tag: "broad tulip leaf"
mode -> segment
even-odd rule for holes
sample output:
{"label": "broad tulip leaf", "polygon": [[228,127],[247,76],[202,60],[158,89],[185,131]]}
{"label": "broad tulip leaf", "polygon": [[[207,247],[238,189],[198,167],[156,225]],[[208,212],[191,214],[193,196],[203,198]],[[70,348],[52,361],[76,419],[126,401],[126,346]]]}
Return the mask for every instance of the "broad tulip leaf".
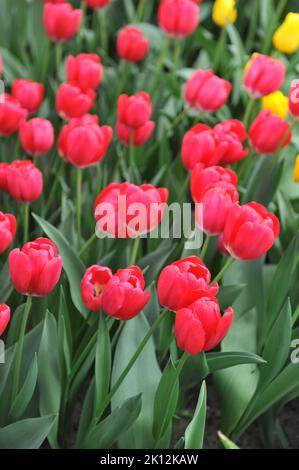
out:
{"label": "broad tulip leaf", "polygon": [[192,420],[188,426],[185,432],[185,449],[202,449],[205,431],[206,414],[207,398],[207,391],[206,384],[207,383],[203,382],[200,392],[195,412]]}
{"label": "broad tulip leaf", "polygon": [[24,383],[21,389],[17,395],[10,412],[10,416],[15,421],[19,420],[23,415],[32,397],[36,387],[37,381],[38,370],[37,361],[37,356],[35,355],[31,365]]}
{"label": "broad tulip leaf", "polygon": [[111,346],[109,332],[106,320],[106,318],[102,312],[101,315],[98,335],[97,337],[97,341],[95,361],[95,387],[96,389],[95,410],[97,410],[109,391],[109,387],[111,374]]}
{"label": "broad tulip leaf", "polygon": [[239,352],[223,352],[207,353],[206,358],[210,373],[233,367],[244,364],[265,364],[266,361],[261,357],[253,353]]}
{"label": "broad tulip leaf", "polygon": [[56,419],[55,415],[41,417],[22,420],[2,428],[0,428],[0,449],[39,449],[49,433]]}

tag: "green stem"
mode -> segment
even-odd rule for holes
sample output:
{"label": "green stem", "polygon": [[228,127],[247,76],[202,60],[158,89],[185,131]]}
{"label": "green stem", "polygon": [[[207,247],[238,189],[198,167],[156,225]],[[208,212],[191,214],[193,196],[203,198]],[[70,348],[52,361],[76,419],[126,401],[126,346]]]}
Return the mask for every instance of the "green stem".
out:
{"label": "green stem", "polygon": [[229,257],[222,269],[220,271],[215,278],[212,283],[213,284],[220,281],[223,277],[226,272],[234,262],[236,260],[232,257]]}
{"label": "green stem", "polygon": [[93,234],[89,239],[82,247],[79,252],[79,256],[82,256],[86,251],[93,243],[97,238],[97,237],[96,233],[93,233]]}
{"label": "green stem", "polygon": [[136,14],[135,22],[137,22],[138,23],[143,21],[146,7],[147,0],[140,0],[139,3],[138,8]]}
{"label": "green stem", "polygon": [[280,1],[277,8],[275,13],[272,17],[272,21],[270,24],[269,28],[265,37],[264,43],[262,48],[262,52],[265,54],[269,53],[270,48],[273,35],[276,27],[285,8],[288,1],[289,0],[280,0]]}
{"label": "green stem", "polygon": [[77,234],[78,246],[79,250],[81,249],[82,229],[81,224],[81,220],[82,200],[82,170],[79,168],[77,168],[77,172],[76,191],[77,195],[76,199],[77,205],[77,209],[76,213],[77,217]]}
{"label": "green stem", "polygon": [[179,66],[180,56],[181,47],[181,43],[180,40],[175,38],[173,41],[174,41],[173,60],[173,77],[176,78],[176,73]]}
{"label": "green stem", "polygon": [[227,39],[227,31],[226,27],[222,27],[221,30],[221,32],[218,44],[215,55],[214,60],[213,68],[216,73],[218,70],[226,43]]}
{"label": "green stem", "polygon": [[97,12],[98,16],[101,39],[101,42],[102,48],[106,56],[108,53],[108,40],[106,28],[105,12],[105,8],[99,8]]}
{"label": "green stem", "polygon": [[186,115],[187,117],[188,110],[185,108],[176,116],[171,125],[169,129],[168,130],[168,136],[171,135],[172,131],[177,127],[184,118]]}
{"label": "green stem", "polygon": [[210,242],[212,237],[208,235],[207,234],[204,244],[200,253],[200,258],[203,262],[206,255]]}
{"label": "green stem", "polygon": [[155,91],[159,81],[160,72],[162,71],[165,59],[167,56],[169,48],[170,40],[167,36],[164,40],[163,46],[162,46],[160,55],[157,61],[157,65],[154,77],[151,85],[149,88],[149,94],[152,95]]}
{"label": "green stem", "polygon": [[129,151],[129,161],[132,173],[134,174],[135,162],[135,154],[134,135],[134,130],[131,130],[130,132]]}
{"label": "green stem", "polygon": [[250,22],[249,30],[246,42],[246,50],[250,53],[252,50],[254,40],[257,27],[258,18],[259,12],[259,8],[260,0],[255,0]]}
{"label": "green stem", "polygon": [[98,329],[91,338],[79,357],[77,361],[75,363],[72,369],[72,370],[69,383],[71,384],[71,383],[80,369],[82,365],[94,347],[97,341]]}
{"label": "green stem", "polygon": [[59,80],[59,74],[62,58],[62,43],[60,42],[56,42],[55,54],[56,58],[56,78],[58,82]]}
{"label": "green stem", "polygon": [[136,263],[139,249],[140,245],[141,239],[140,237],[136,238],[135,239],[133,245],[132,253],[130,263],[131,266],[134,266]]}
{"label": "green stem", "polygon": [[248,101],[246,109],[244,115],[243,119],[243,123],[246,129],[248,129],[250,122],[250,120],[253,108],[255,103],[255,99],[251,97],[250,97],[249,101]]}
{"label": "green stem", "polygon": [[24,244],[30,240],[28,240],[29,238],[29,203],[24,203],[23,209],[24,217],[24,222],[23,220],[24,227],[23,242]]}
{"label": "green stem", "polygon": [[28,295],[27,298],[22,318],[19,337],[16,347],[16,351],[15,364],[13,379],[12,394],[12,405],[17,397],[19,386],[20,374],[22,358],[24,346],[24,341],[26,329],[27,324],[32,303],[32,299],[31,295]]}

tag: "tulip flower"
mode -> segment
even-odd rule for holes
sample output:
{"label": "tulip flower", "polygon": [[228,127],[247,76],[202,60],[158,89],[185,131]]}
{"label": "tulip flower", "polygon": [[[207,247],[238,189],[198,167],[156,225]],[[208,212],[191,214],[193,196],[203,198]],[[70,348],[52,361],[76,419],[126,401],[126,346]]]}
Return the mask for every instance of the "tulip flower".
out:
{"label": "tulip flower", "polygon": [[93,106],[96,95],[95,91],[91,89],[83,91],[77,86],[66,83],[62,83],[57,91],[56,102],[56,109],[58,114],[64,119],[79,118],[83,116],[89,112]]}
{"label": "tulip flower", "polygon": [[140,92],[130,97],[127,95],[123,94],[119,97],[118,102],[118,118],[121,123],[128,127],[132,129],[136,129],[143,126],[150,119],[152,112],[152,108],[151,99],[149,95],[145,92]]}
{"label": "tulip flower", "polygon": [[262,98],[262,109],[268,109],[271,113],[276,115],[280,117],[281,119],[285,119],[288,115],[289,109],[289,102],[288,97],[287,97],[280,91],[279,91],[272,93]]}
{"label": "tulip flower", "polygon": [[298,121],[299,119],[299,82],[297,79],[292,85],[290,90],[289,99],[289,110],[291,115],[294,120]]}
{"label": "tulip flower", "polygon": [[143,33],[138,27],[132,26],[125,26],[119,33],[117,39],[117,53],[120,58],[129,62],[137,63],[143,60],[147,56],[149,48],[149,41],[145,38]]}
{"label": "tulip flower", "polygon": [[103,68],[100,57],[95,54],[80,54],[75,57],[73,56],[69,56],[66,63],[67,79],[69,83],[78,87],[82,90],[96,89],[102,81],[103,75]]}
{"label": "tulip flower", "polygon": [[248,154],[250,149],[243,149],[243,144],[247,137],[247,133],[243,123],[238,120],[234,119],[225,121],[215,126],[214,130],[214,134],[217,144],[217,148],[218,160],[221,165],[229,165],[235,163],[244,159]]}
{"label": "tulip flower", "polygon": [[299,14],[290,12],[286,17],[282,25],[278,28],[273,37],[273,43],[276,49],[284,53],[288,54],[292,54],[296,52],[299,48]]}
{"label": "tulip flower", "polygon": [[245,68],[244,75],[244,86],[250,96],[256,99],[270,94],[278,90],[282,85],[284,83],[286,70],[284,63],[279,60],[266,55],[254,53]]}
{"label": "tulip flower", "polygon": [[29,160],[23,161],[15,160],[8,168],[6,172],[6,185],[7,191],[15,200],[22,202],[34,202],[42,194],[43,188],[43,175],[39,169]]}
{"label": "tulip flower", "polygon": [[223,233],[223,243],[227,251],[235,258],[241,260],[254,260],[259,258],[266,254],[272,247],[280,232],[280,226],[279,221],[276,216],[272,214],[262,205],[254,202],[241,206],[236,204],[231,207],[226,222]]}
{"label": "tulip flower", "polygon": [[46,238],[39,238],[34,241],[26,243],[22,249],[14,249],[9,256],[9,266],[11,279],[15,288],[20,294],[37,296],[41,297],[46,296],[51,293],[56,286],[60,278],[62,269],[62,259],[58,254],[56,246],[52,241]]}
{"label": "tulip flower", "polygon": [[191,176],[191,191],[192,197],[195,202],[200,202],[205,191],[210,187],[214,187],[223,183],[232,185],[236,187],[238,180],[237,174],[232,170],[228,168],[224,168],[219,166],[214,166],[203,169],[202,165],[196,165],[193,170]]}
{"label": "tulip flower", "polygon": [[22,146],[25,152],[33,157],[37,157],[48,152],[51,148],[54,142],[54,130],[53,126],[51,122],[45,119],[39,118],[34,118],[28,121],[22,121],[20,125],[20,138]]}
{"label": "tulip flower", "polygon": [[15,217],[11,214],[5,214],[2,212],[0,212],[0,254],[2,253],[9,247],[13,240],[16,232],[16,221]]}
{"label": "tulip flower", "polygon": [[68,0],[44,0],[44,3],[50,3],[55,4],[64,3]]}
{"label": "tulip flower", "polygon": [[81,291],[82,299],[84,304],[89,310],[99,312],[102,304],[102,299],[104,290],[108,282],[112,277],[112,271],[107,267],[94,265],[87,269],[81,282]]}
{"label": "tulip flower", "polygon": [[95,165],[101,161],[105,156],[111,141],[113,132],[109,126],[99,126],[97,116],[90,115],[86,115],[81,118],[71,120],[63,127],[58,140],[58,149],[59,153],[67,162],[72,164],[79,168],[89,167]]}
{"label": "tulip flower", "polygon": [[44,97],[44,86],[40,83],[29,80],[22,79],[18,79],[13,81],[12,88],[12,96],[17,100],[18,100],[22,107],[30,113],[36,113],[40,107]]}
{"label": "tulip flower", "polygon": [[292,139],[292,133],[290,124],[288,122],[281,119],[266,109],[259,114],[253,123],[249,131],[249,137],[250,143],[256,153],[265,154],[272,154],[289,145]]}
{"label": "tulip flower", "polygon": [[23,108],[22,108],[18,100],[8,94],[2,94],[0,97],[0,136],[9,136],[18,131],[20,123],[22,119],[26,118],[28,112]]}
{"label": "tulip flower", "polygon": [[216,0],[214,3],[212,15],[213,21],[220,27],[224,27],[235,22],[237,18],[236,1],[234,0]]}
{"label": "tulip flower", "polygon": [[150,138],[155,128],[155,123],[152,121],[145,122],[147,123],[142,126],[133,130],[122,123],[118,119],[116,128],[117,132],[117,136],[121,143],[128,145],[132,145],[138,147],[144,145]]}
{"label": "tulip flower", "polygon": [[296,183],[299,183],[299,153],[296,158],[294,169],[293,178]]}
{"label": "tulip flower", "polygon": [[222,317],[221,314],[219,304],[216,298],[205,290],[198,290],[187,292],[181,303],[180,309],[176,312],[175,321],[175,336],[179,347],[191,355],[212,350],[222,341],[227,334],[230,328],[234,318],[234,312],[230,306]]}
{"label": "tulip flower", "polygon": [[213,73],[212,70],[197,70],[186,83],[185,94],[185,100],[188,106],[189,106],[196,111],[201,112],[207,112],[211,113],[220,109],[227,101],[231,92],[232,86],[230,82],[222,79]]}
{"label": "tulip flower", "polygon": [[161,0],[158,12],[158,21],[159,27],[163,30],[165,34],[171,37],[179,38],[188,36],[196,30],[199,24],[200,18],[200,12],[196,3],[191,0]]}
{"label": "tulip flower", "polygon": [[109,4],[110,2],[110,0],[84,0],[88,7],[93,8],[91,9],[96,9],[103,8]]}
{"label": "tulip flower", "polygon": [[157,288],[158,295],[160,304],[164,307],[172,311],[178,310],[180,303],[186,292],[192,291],[196,289],[204,290],[214,295],[217,295],[219,288],[217,283],[210,287],[211,280],[211,276],[210,272],[203,262],[197,256],[191,256],[175,262],[163,269],[159,277]]}
{"label": "tulip flower", "polygon": [[43,21],[46,33],[52,41],[57,41],[62,42],[67,41],[74,37],[79,30],[82,18],[82,9],[74,9],[70,3],[64,3],[58,4],[46,3],[44,7],[43,17]]}
{"label": "tulip flower", "polygon": [[165,207],[168,197],[168,190],[165,188],[157,188],[150,184],[138,186],[125,182],[127,183],[110,183],[98,196],[94,205],[94,212],[99,232],[103,232],[117,238],[134,238],[151,231],[159,225],[162,219]]}
{"label": "tulip flower", "polygon": [[147,304],[150,298],[150,294],[148,291],[144,291],[145,287],[145,281],[142,272],[139,267],[133,266],[128,268],[118,270],[114,276],[109,280],[104,290],[102,297],[102,306],[103,310],[108,316],[112,316],[119,320],[130,320],[139,314]]}
{"label": "tulip flower", "polygon": [[1,304],[0,307],[0,336],[3,334],[6,329],[8,324],[9,324],[11,314],[10,307],[5,304]]}

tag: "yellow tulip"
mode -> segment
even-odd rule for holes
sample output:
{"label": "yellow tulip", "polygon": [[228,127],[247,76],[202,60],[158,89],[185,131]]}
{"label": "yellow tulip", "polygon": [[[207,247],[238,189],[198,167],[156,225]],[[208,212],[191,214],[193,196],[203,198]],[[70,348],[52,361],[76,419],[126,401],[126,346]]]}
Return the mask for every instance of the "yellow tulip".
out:
{"label": "yellow tulip", "polygon": [[296,158],[296,160],[295,164],[293,178],[294,176],[294,181],[298,183],[299,183],[299,153]]}
{"label": "yellow tulip", "polygon": [[289,111],[289,102],[288,97],[284,95],[281,91],[277,91],[266,96],[262,98],[262,110],[267,109],[284,120],[287,116]]}
{"label": "yellow tulip", "polygon": [[214,4],[212,15],[213,20],[218,26],[223,27],[230,23],[234,23],[235,22],[237,18],[236,1],[234,0],[216,0]]}
{"label": "yellow tulip", "polygon": [[295,52],[299,49],[299,13],[289,13],[286,17],[284,21],[281,25],[277,30],[273,37],[273,43],[276,49],[284,53],[291,54]]}

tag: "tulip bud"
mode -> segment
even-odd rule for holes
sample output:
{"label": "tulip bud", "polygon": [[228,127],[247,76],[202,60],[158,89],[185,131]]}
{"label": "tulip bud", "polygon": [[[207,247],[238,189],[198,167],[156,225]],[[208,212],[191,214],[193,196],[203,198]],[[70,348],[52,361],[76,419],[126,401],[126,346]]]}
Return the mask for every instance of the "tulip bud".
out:
{"label": "tulip bud", "polygon": [[121,123],[130,128],[136,129],[146,124],[146,122],[150,119],[152,112],[152,108],[151,99],[149,95],[145,92],[140,92],[130,97],[124,94],[119,96],[118,103],[118,118]]}
{"label": "tulip bud", "polygon": [[36,113],[38,110],[43,100],[44,96],[44,86],[40,83],[29,80],[22,79],[18,79],[13,81],[12,88],[12,96],[20,102],[21,106],[25,109],[30,113]]}
{"label": "tulip bud", "polygon": [[34,202],[41,194],[43,190],[43,176],[40,170],[30,161],[21,161],[15,160],[9,167],[6,176],[7,191],[15,200],[22,202]]}
{"label": "tulip bud", "polygon": [[104,290],[102,297],[102,307],[104,312],[108,315],[116,318],[119,320],[130,320],[139,314],[147,304],[150,298],[150,294],[148,291],[144,291],[145,287],[145,282],[142,272],[139,267],[135,266],[118,270],[114,276],[109,280]]}
{"label": "tulip bud", "polygon": [[117,40],[117,53],[120,58],[127,61],[135,63],[141,61],[145,58],[148,53],[149,47],[149,42],[144,36],[142,31],[138,28],[134,26],[127,26],[119,32]]}
{"label": "tulip bud", "polygon": [[58,114],[64,119],[79,118],[83,116],[89,112],[93,106],[96,95],[95,91],[90,89],[83,92],[79,87],[66,83],[62,83],[57,91],[56,102],[56,109]]}
{"label": "tulip bud", "polygon": [[71,56],[68,57],[66,66],[67,72],[67,78],[68,82],[81,88],[81,90],[96,89],[100,84],[102,80],[103,74],[103,68],[100,57],[95,54],[79,54],[77,57]]}
{"label": "tulip bud", "polygon": [[290,12],[286,17],[282,25],[278,28],[273,37],[273,43],[276,49],[284,53],[289,54],[295,53],[299,48],[299,14]]}
{"label": "tulip bud", "polygon": [[217,144],[217,148],[218,160],[221,165],[229,165],[238,162],[242,160],[248,155],[250,149],[243,149],[243,144],[247,137],[247,133],[244,125],[241,121],[235,119],[224,121],[214,127],[214,134]]}
{"label": "tulip bud", "polygon": [[265,154],[272,154],[289,145],[292,139],[292,133],[290,124],[288,122],[281,119],[267,110],[261,112],[253,123],[249,131],[249,137],[250,143],[256,153]]}
{"label": "tulip bud", "polygon": [[237,18],[236,1],[234,0],[216,0],[213,7],[212,17],[214,22],[220,27],[224,27],[235,22]]}
{"label": "tulip bud", "polygon": [[28,121],[22,121],[20,125],[20,138],[22,146],[26,153],[34,157],[36,157],[46,153],[50,150],[54,142],[54,130],[53,126],[51,122],[45,119],[38,118],[34,118]]}
{"label": "tulip bud", "polygon": [[0,212],[0,254],[2,253],[9,247],[13,240],[16,232],[16,221],[15,217],[11,214],[5,214],[2,212]]}
{"label": "tulip bud", "polygon": [[257,98],[268,95],[278,90],[282,85],[284,83],[286,70],[284,63],[279,60],[266,55],[254,53],[244,69],[244,86],[250,96]]}
{"label": "tulip bud", "polygon": [[101,161],[105,156],[111,141],[113,132],[109,126],[98,126],[98,116],[86,115],[81,118],[71,120],[68,124],[63,127],[58,140],[58,149],[59,153],[67,162],[72,164],[79,168],[89,167],[95,165]]}
{"label": "tulip bud", "polygon": [[0,307],[0,336],[3,334],[6,329],[8,324],[9,324],[11,314],[10,307],[5,304],[1,304]]}
{"label": "tulip bud", "polygon": [[46,32],[49,38],[53,41],[61,41],[61,42],[69,40],[76,35],[80,27],[81,22],[82,18],[82,9],[74,9],[70,3],[64,3],[58,4],[46,3],[44,7],[43,17],[43,21]]}
{"label": "tulip bud", "polygon": [[16,132],[19,128],[20,123],[22,119],[26,118],[28,112],[23,108],[22,108],[19,102],[9,94],[2,94],[0,97],[0,136],[9,136]]}
{"label": "tulip bud", "polygon": [[289,109],[289,102],[288,97],[287,97],[280,91],[279,91],[272,93],[262,98],[262,108],[263,110],[267,109],[268,110],[273,114],[277,115],[278,116],[282,119],[286,119],[288,115]]}
{"label": "tulip bud", "polygon": [[210,166],[218,163],[218,157],[216,147],[216,142],[213,129],[206,125],[202,124],[197,124],[186,133],[183,139],[182,146],[182,160],[184,167],[188,170],[192,170],[197,164],[201,164],[203,166]]}
{"label": "tulip bud", "polygon": [[134,146],[138,147],[144,145],[150,138],[155,128],[155,124],[153,121],[149,121],[142,126],[134,130],[128,127],[123,124],[118,119],[117,124],[117,136],[121,143],[128,145],[132,144]]}
{"label": "tulip bud", "polygon": [[181,303],[181,308],[176,312],[175,321],[175,335],[179,347],[191,355],[212,350],[222,341],[227,334],[230,328],[234,318],[234,313],[231,307],[226,310],[225,314],[221,316],[219,304],[217,300],[214,296],[203,290],[197,290],[188,292]]}
{"label": "tulip bud", "polygon": [[276,216],[268,212],[266,208],[260,204],[253,202],[243,206],[233,205],[229,211],[223,233],[223,243],[227,251],[235,258],[241,260],[254,260],[259,258],[266,254],[272,247],[280,232],[280,226],[279,221]]}
{"label": "tulip bud", "polygon": [[161,0],[158,12],[158,23],[160,28],[169,36],[179,38],[188,36],[196,30],[199,24],[200,18],[200,11],[196,3],[191,0]]}
{"label": "tulip bud", "polygon": [[83,302],[86,307],[90,310],[99,312],[102,304],[102,298],[104,290],[108,282],[112,277],[112,272],[108,267],[104,267],[95,265],[87,269],[81,282],[81,293]]}
{"label": "tulip bud", "polygon": [[196,289],[204,290],[214,295],[217,295],[219,288],[217,283],[210,287],[211,280],[211,276],[210,272],[203,262],[197,256],[191,256],[175,262],[163,269],[158,280],[157,290],[160,304],[164,307],[172,311],[177,311],[179,307],[180,303],[186,292],[192,291]]}
{"label": "tulip bud", "polygon": [[295,182],[298,183],[299,183],[299,153],[296,158],[296,162],[295,163],[293,177]]}
{"label": "tulip bud", "polygon": [[110,2],[110,0],[84,0],[88,7],[93,8],[91,9],[96,9],[103,8],[109,4]]}
{"label": "tulip bud", "polygon": [[186,83],[185,94],[185,101],[193,110],[200,112],[214,112],[220,109],[227,101],[231,92],[232,86],[230,82],[222,79],[213,73],[212,70],[197,70]]}
{"label": "tulip bud", "polygon": [[294,120],[298,121],[299,119],[299,80],[296,80],[292,85],[289,96],[289,110],[291,115]]}
{"label": "tulip bud", "polygon": [[191,193],[192,197],[195,202],[200,202],[205,191],[210,187],[214,187],[223,183],[235,186],[236,187],[238,182],[238,178],[236,173],[232,170],[228,168],[224,168],[219,166],[213,166],[208,168],[204,168],[200,165],[196,165],[193,170],[191,176]]}

